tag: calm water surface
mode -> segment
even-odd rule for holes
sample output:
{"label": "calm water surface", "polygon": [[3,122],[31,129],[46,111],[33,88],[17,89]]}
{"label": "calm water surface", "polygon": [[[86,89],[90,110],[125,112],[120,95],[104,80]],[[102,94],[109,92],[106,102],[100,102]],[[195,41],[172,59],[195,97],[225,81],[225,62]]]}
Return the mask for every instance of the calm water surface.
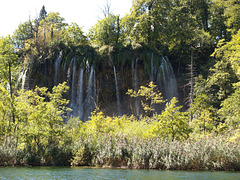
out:
{"label": "calm water surface", "polygon": [[208,180],[240,180],[240,172],[205,172],[183,171],[169,171],[147,170],[140,170],[118,169],[107,169],[91,168],[87,168],[73,167],[75,168],[67,167],[0,167],[0,179],[60,179],[135,179],[142,179],[146,180],[157,179],[163,179],[170,180],[174,179],[185,180],[191,179]]}

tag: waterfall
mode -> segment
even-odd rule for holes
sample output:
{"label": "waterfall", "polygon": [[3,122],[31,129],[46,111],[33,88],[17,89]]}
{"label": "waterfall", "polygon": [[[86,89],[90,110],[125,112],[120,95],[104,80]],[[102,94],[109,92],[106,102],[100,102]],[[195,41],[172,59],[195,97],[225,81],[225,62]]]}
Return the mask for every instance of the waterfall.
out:
{"label": "waterfall", "polygon": [[21,89],[24,90],[25,88],[25,83],[26,79],[27,69],[24,68],[26,67],[24,67],[19,74],[18,77],[17,81],[15,85],[14,91],[17,91],[18,88],[21,81]]}
{"label": "waterfall", "polygon": [[78,85],[78,103],[79,107],[78,105],[79,109],[78,107],[79,111],[79,117],[81,121],[82,119],[84,114],[84,110],[83,95],[83,73],[84,71],[81,67],[80,70]]}
{"label": "waterfall", "polygon": [[174,97],[178,97],[177,84],[176,78],[172,67],[168,59],[168,57],[165,57],[167,65],[167,71],[169,74],[168,82],[167,86],[168,84],[167,91],[165,92],[169,92],[167,94],[167,98],[169,101]]}
{"label": "waterfall", "polygon": [[62,57],[62,50],[57,57],[54,64],[54,73],[55,71],[54,76],[54,86],[58,85],[59,78],[59,74],[58,76],[60,70],[60,66]]}
{"label": "waterfall", "polygon": [[[137,70],[138,58],[136,58],[135,67],[134,65],[134,61],[132,61],[132,78],[133,90],[137,92],[138,88],[138,81]],[[138,117],[139,115],[140,112],[139,111],[140,106],[139,104],[139,100],[136,96],[135,101],[135,112]]]}
{"label": "waterfall", "polygon": [[162,82],[160,86],[160,87],[164,87],[162,89],[163,93],[169,102],[173,97],[178,97],[177,84],[176,78],[174,72],[170,63],[167,57],[162,57],[162,63],[159,67],[158,74],[158,81],[160,81]]}
{"label": "waterfall", "polygon": [[67,66],[66,60],[64,63],[62,77],[60,78],[65,79],[66,73],[66,64]]}
{"label": "waterfall", "polygon": [[86,103],[86,107],[85,111],[88,118],[89,117],[91,113],[94,109],[95,108],[94,104],[93,100],[94,102],[93,91],[93,76],[94,72],[93,67],[92,65],[91,68],[88,82],[87,91]]}
{"label": "waterfall", "polygon": [[76,73],[75,58],[73,58],[73,65],[72,78],[71,93],[71,108],[73,109],[73,113],[75,116],[76,108],[76,104],[75,99],[76,101],[75,90],[75,85]]}
{"label": "waterfall", "polygon": [[117,101],[118,115],[122,116],[120,115],[122,115],[121,108],[120,100],[119,95],[119,91],[118,87],[117,78],[116,70],[115,66],[113,66],[114,70],[115,83],[116,93]]}
{"label": "waterfall", "polygon": [[[70,88],[70,86],[71,72],[71,69],[73,62],[74,59],[72,59],[69,65],[67,72],[67,83]],[[67,116],[70,117],[70,116],[72,113],[73,112],[70,113],[69,111]],[[69,88],[68,94],[68,98],[70,95],[70,89]],[[72,108],[72,102],[70,102],[70,108]]]}
{"label": "waterfall", "polygon": [[153,63],[154,56],[152,52],[151,59],[151,68],[150,77],[150,81],[154,81],[154,76],[155,72],[154,61]]}
{"label": "waterfall", "polygon": [[23,74],[22,79],[22,87],[21,87],[23,91],[25,89],[25,85],[27,73],[27,69],[26,69]]}
{"label": "waterfall", "polygon": [[6,88],[9,93],[10,91],[10,84],[7,80]]}
{"label": "waterfall", "polygon": [[73,60],[75,59],[72,59],[68,68],[67,73],[67,81],[69,86],[70,86],[70,82],[71,72],[71,67],[73,63]]}
{"label": "waterfall", "polygon": [[15,89],[14,90],[16,91],[18,87],[18,85],[20,81],[21,80],[22,80],[24,72],[24,68],[23,68],[20,73],[18,77],[17,82],[15,86]]}
{"label": "waterfall", "polygon": [[96,73],[94,69],[94,90],[93,95],[94,93],[94,99],[96,99],[96,92],[97,94],[96,89]]}

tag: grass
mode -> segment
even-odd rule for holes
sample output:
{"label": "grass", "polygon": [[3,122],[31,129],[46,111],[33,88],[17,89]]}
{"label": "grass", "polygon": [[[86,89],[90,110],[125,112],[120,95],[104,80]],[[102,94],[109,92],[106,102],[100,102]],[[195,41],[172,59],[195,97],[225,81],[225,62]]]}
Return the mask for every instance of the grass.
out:
{"label": "grass", "polygon": [[141,169],[155,169],[178,170],[240,170],[240,144],[236,142],[232,142],[226,141],[226,138],[222,137],[215,137],[196,139],[188,139],[185,141],[181,141],[175,140],[173,141],[156,137],[148,139],[144,139],[136,137],[131,137],[131,138],[121,135],[110,136],[106,134],[96,137],[90,136],[86,139],[81,139],[75,143],[74,149],[75,149],[74,157],[72,161],[73,166],[85,165],[94,166],[98,166],[123,167]]}

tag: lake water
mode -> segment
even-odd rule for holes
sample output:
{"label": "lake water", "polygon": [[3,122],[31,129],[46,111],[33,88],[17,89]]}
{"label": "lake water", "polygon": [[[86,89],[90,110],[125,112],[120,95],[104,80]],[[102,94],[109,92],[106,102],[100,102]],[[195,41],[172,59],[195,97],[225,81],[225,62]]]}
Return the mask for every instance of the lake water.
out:
{"label": "lake water", "polygon": [[112,179],[131,179],[135,180],[140,179],[138,180],[144,179],[149,180],[153,179],[180,180],[196,179],[203,180],[240,180],[240,172],[218,172],[200,171],[202,172],[196,171],[170,171],[148,170],[141,170],[119,169],[107,169],[97,168],[65,167],[0,167],[0,180],[5,179],[28,179],[26,180],[33,179],[107,179],[105,180]]}

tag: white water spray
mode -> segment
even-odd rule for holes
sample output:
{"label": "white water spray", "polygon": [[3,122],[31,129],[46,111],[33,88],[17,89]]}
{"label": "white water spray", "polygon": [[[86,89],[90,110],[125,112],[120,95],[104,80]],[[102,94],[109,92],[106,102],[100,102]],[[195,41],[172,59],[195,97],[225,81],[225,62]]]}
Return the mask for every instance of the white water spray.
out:
{"label": "white water spray", "polygon": [[122,116],[120,115],[122,115],[121,108],[120,100],[119,96],[119,92],[117,79],[117,75],[115,66],[113,66],[114,70],[115,83],[116,93],[117,101],[118,115]]}

